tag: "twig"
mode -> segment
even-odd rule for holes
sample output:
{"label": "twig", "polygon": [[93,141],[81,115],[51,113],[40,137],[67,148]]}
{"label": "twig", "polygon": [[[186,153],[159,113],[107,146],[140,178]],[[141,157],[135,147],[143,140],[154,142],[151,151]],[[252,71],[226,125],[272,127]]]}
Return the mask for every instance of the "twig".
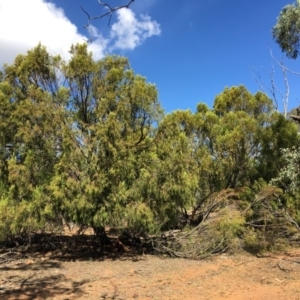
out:
{"label": "twig", "polygon": [[239,266],[243,265],[247,263],[254,262],[252,260],[250,261],[244,261],[240,263],[236,264],[235,265],[235,266]]}
{"label": "twig", "polygon": [[7,252],[3,254],[0,255],[0,263],[3,263],[1,264],[8,262],[10,262],[17,259],[18,258],[5,258],[7,259],[3,258],[11,254],[18,256],[26,257],[29,258],[29,256],[21,253],[20,252],[16,252],[10,251],[8,252]]}
{"label": "twig", "polygon": [[98,16],[91,17],[89,13],[82,7],[81,8],[82,11],[87,15],[88,19],[88,24],[83,27],[87,28],[89,25],[91,20],[94,20],[103,18],[107,16],[109,16],[109,18],[108,27],[110,24],[111,18],[114,13],[118,10],[119,10],[123,8],[129,8],[130,6],[134,1],[135,0],[131,0],[125,5],[117,6],[113,7],[109,5],[109,4],[105,2],[100,2],[102,1],[98,0],[98,3],[102,6],[108,9],[108,11]]}
{"label": "twig", "polygon": [[299,76],[300,74],[300,73],[292,71],[284,65],[283,60],[280,62],[274,58],[271,48],[270,51],[270,55],[272,59],[281,69],[283,77],[285,88],[285,94],[281,91],[275,83],[275,78],[274,73],[275,75],[274,63],[272,66],[272,70],[269,74],[270,79],[271,83],[271,87],[268,86],[262,79],[258,71],[256,70],[255,70],[257,74],[256,76],[252,70],[250,70],[250,71],[254,79],[259,86],[262,91],[266,94],[270,93],[273,98],[277,111],[278,109],[278,104],[277,95],[279,92],[283,106],[285,119],[287,116],[289,100],[290,90],[287,73],[288,72]]}
{"label": "twig", "polygon": [[300,261],[291,260],[286,258],[282,258],[282,260],[288,261],[300,264]]}
{"label": "twig", "polygon": [[278,261],[277,265],[279,268],[281,270],[285,272],[287,272],[291,271],[291,270],[281,267],[279,262]]}
{"label": "twig", "polygon": [[[275,108],[278,109],[278,103],[276,95],[275,85],[274,78],[273,79],[270,73],[269,74],[269,75],[271,79],[271,84],[272,88],[269,87],[262,79],[260,74],[258,70],[256,69],[257,76],[255,76],[254,72],[251,70],[250,69],[251,74],[255,81],[259,86],[262,92],[266,94],[267,96],[268,92],[267,93],[266,88],[271,94],[275,103]],[[274,66],[272,66],[272,74],[274,74]]]}
{"label": "twig", "polygon": [[300,232],[300,228],[297,222],[291,217],[287,211],[284,211],[284,215],[285,219],[289,221],[290,223],[294,225],[294,227],[296,227]]}
{"label": "twig", "polygon": [[12,254],[23,255],[19,252],[10,252],[12,251],[5,253],[1,255],[0,254],[0,258],[6,256],[10,254]]}
{"label": "twig", "polygon": [[296,71],[291,70],[288,68],[282,63],[281,63],[274,58],[273,54],[271,49],[270,48],[270,53],[272,58],[276,63],[277,64],[282,68],[289,72],[289,73],[300,76],[300,73],[298,72],[294,72]]}

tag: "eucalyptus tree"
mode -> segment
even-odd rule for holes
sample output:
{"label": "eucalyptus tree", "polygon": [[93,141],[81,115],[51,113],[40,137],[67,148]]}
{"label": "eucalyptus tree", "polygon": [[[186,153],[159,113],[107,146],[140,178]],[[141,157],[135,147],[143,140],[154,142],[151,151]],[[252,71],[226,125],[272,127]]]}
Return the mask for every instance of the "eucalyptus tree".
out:
{"label": "eucalyptus tree", "polygon": [[298,0],[294,4],[285,6],[281,11],[279,17],[277,18],[277,22],[273,28],[273,36],[275,40],[279,45],[284,53],[290,58],[295,59],[299,56],[300,38],[300,1]]}

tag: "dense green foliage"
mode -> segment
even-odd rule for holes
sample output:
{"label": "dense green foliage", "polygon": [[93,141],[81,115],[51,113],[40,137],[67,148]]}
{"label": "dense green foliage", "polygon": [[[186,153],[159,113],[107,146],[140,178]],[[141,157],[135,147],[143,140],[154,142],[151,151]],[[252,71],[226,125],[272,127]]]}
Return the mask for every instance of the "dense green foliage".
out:
{"label": "dense green foliage", "polygon": [[276,24],[273,28],[273,36],[274,38],[281,48],[284,53],[290,58],[296,59],[299,55],[300,39],[300,1],[298,0],[292,5],[288,5],[284,7],[280,13]]}
{"label": "dense green foliage", "polygon": [[[281,161],[278,175],[271,179],[271,184],[275,185],[280,187],[284,193],[281,200],[285,209],[286,209],[285,213],[289,220],[292,221],[298,230],[300,229],[299,196],[300,189],[299,180],[299,145],[292,147],[291,143],[287,146],[286,142],[290,138],[285,138],[278,149],[281,153]],[[296,59],[299,55],[300,39],[300,1],[296,0],[294,4],[285,6],[281,11],[276,24],[273,28],[273,36],[285,54],[290,58]],[[294,109],[291,114],[298,115],[298,110]],[[282,126],[275,128],[278,132],[281,130]],[[298,132],[299,130],[299,121],[298,123]],[[283,122],[287,122],[287,120],[283,120]]]}
{"label": "dense green foliage", "polygon": [[278,186],[285,192],[283,199],[285,205],[292,214],[294,218],[298,225],[300,225],[300,196],[299,198],[300,192],[300,152],[298,147],[296,148],[287,148],[280,150],[282,151],[283,159],[285,163],[280,172],[277,178],[272,179],[271,183]]}
{"label": "dense green foliage", "polygon": [[[261,215],[261,201],[268,200],[274,209],[292,209],[289,216],[298,222],[297,197],[293,193],[279,205],[273,195],[281,190],[274,188],[264,194],[271,179],[283,189],[289,175],[281,171],[289,164],[296,165],[281,149],[299,146],[297,126],[276,111],[271,100],[263,93],[252,94],[243,86],[227,88],[216,97],[212,110],[205,104],[199,103],[195,112],[187,111],[177,111],[164,115],[158,100],[156,87],[131,69],[127,58],[110,56],[95,62],[84,44],[71,47],[71,59],[67,62],[48,54],[43,46],[39,45],[24,55],[19,55],[13,64],[5,66],[0,85],[0,239],[26,235],[32,232],[49,230],[54,223],[73,222],[80,227],[91,226],[98,236],[106,226],[129,228],[140,235],[164,229],[197,226],[207,220],[213,211],[220,210],[220,219],[204,228],[220,233],[211,241],[203,237],[198,241],[208,245],[207,249],[226,249],[229,241],[242,234],[245,224],[257,224]],[[292,193],[299,186],[297,178],[294,185],[288,185]],[[294,167],[294,176],[299,175]]]}

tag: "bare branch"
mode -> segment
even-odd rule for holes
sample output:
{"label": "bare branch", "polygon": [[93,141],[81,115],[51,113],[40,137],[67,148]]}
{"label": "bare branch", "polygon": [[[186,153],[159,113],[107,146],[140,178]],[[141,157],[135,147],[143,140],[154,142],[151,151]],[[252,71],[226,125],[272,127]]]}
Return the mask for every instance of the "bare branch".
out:
{"label": "bare branch", "polygon": [[268,94],[268,92],[271,94],[273,99],[275,103],[275,107],[278,111],[278,103],[276,95],[276,87],[273,74],[274,74],[274,65],[272,68],[272,73],[269,73],[269,74],[271,81],[271,88],[263,81],[258,70],[256,68],[255,70],[257,74],[256,76],[250,69],[251,74],[255,81],[258,85],[263,93]]}
{"label": "bare branch", "polygon": [[251,73],[254,79],[259,86],[262,91],[266,94],[270,93],[273,99],[277,110],[278,110],[278,103],[277,96],[279,93],[283,107],[284,112],[284,117],[287,118],[289,100],[290,90],[289,83],[287,75],[287,71],[293,74],[300,75],[300,73],[294,72],[289,69],[284,65],[283,61],[280,62],[274,58],[271,48],[270,51],[270,55],[273,61],[279,66],[280,66],[282,72],[285,89],[285,93],[282,92],[278,87],[275,82],[275,70],[274,65],[272,65],[272,69],[269,73],[270,80],[271,84],[270,86],[265,83],[262,79],[258,71],[256,70],[257,75],[256,76],[252,70]]}
{"label": "bare branch", "polygon": [[135,0],[130,0],[127,4],[119,6],[111,7],[108,3],[104,2],[102,2],[99,0],[98,1],[98,3],[105,8],[109,10],[108,11],[100,15],[92,17],[82,6],[81,9],[87,16],[88,18],[88,24],[83,27],[87,28],[90,24],[90,21],[103,18],[107,16],[109,16],[109,20],[108,25],[110,25],[111,18],[114,13],[118,10],[122,9],[123,8],[129,8],[130,6],[134,1]]}
{"label": "bare branch", "polygon": [[292,224],[300,231],[300,227],[296,221],[291,217],[287,211],[286,212],[285,210],[284,215],[286,219],[287,220]]}
{"label": "bare branch", "polygon": [[300,73],[298,72],[296,72],[286,67],[283,63],[284,62],[281,62],[277,61],[274,57],[271,49],[270,48],[270,53],[272,58],[276,63],[277,64],[286,71],[292,74],[300,76]]}

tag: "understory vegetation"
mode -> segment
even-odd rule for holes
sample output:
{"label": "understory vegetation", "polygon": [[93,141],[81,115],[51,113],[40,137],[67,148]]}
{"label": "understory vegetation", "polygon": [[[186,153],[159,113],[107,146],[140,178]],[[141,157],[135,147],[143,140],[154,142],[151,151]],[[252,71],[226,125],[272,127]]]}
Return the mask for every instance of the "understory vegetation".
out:
{"label": "understory vegetation", "polygon": [[[276,110],[272,101],[263,93],[252,94],[243,86],[227,87],[216,97],[212,109],[202,102],[198,104],[194,112],[178,110],[165,115],[159,102],[156,87],[131,69],[127,58],[111,55],[99,61],[94,61],[85,44],[71,47],[71,58],[67,63],[58,56],[51,56],[41,44],[24,55],[19,55],[12,65],[5,65],[0,77],[0,241],[3,246],[31,245],[37,237],[57,237],[65,225],[75,224],[79,235],[91,227],[100,246],[99,251],[103,251],[107,237],[107,228],[115,229],[122,242],[144,248],[148,251],[179,257],[197,258],[242,247],[253,252],[277,249],[300,241],[300,223],[299,138],[297,125]],[[74,251],[74,245],[68,244],[69,251]]]}

